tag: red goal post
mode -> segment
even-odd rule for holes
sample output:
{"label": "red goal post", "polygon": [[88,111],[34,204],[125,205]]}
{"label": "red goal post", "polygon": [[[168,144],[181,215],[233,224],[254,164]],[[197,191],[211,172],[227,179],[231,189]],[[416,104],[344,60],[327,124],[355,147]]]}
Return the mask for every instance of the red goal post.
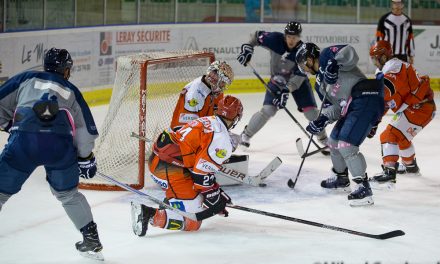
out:
{"label": "red goal post", "polygon": [[[121,56],[117,60],[117,67],[114,85],[108,111],[103,123],[98,130],[100,134],[96,142],[94,151],[97,161],[98,170],[102,173],[110,176],[136,189],[140,189],[147,185],[145,181],[146,161],[151,153],[151,144],[130,136],[132,131],[148,139],[155,140],[161,131],[169,126],[176,103],[183,87],[194,79],[203,75],[215,58],[214,53],[194,51],[173,51],[169,52],[152,52]],[[99,176],[88,180],[80,179],[79,188],[97,190],[122,190],[121,188],[103,180]]]}

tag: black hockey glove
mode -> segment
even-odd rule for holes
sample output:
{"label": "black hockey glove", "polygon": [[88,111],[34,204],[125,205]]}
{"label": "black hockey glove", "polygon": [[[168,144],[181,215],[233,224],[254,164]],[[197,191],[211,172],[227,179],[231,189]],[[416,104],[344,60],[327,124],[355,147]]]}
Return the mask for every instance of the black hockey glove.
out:
{"label": "black hockey glove", "polygon": [[238,62],[244,66],[247,66],[247,63],[251,60],[254,50],[253,46],[252,46],[248,44],[243,44],[241,47],[241,51],[237,58]]}
{"label": "black hockey glove", "polygon": [[329,61],[328,59],[328,63],[325,69],[324,75],[324,79],[326,83],[332,85],[336,83],[338,78],[339,66],[337,63],[338,62],[334,59],[330,59]]}
{"label": "black hockey glove", "polygon": [[284,77],[279,75],[276,75],[271,78],[269,86],[273,92],[275,89],[274,96],[273,102],[272,100],[273,105],[280,109],[284,108],[286,106],[290,91],[289,90],[286,85],[287,85],[287,81]]}
{"label": "black hockey glove", "polygon": [[369,138],[373,138],[375,135],[377,131],[378,126],[380,122],[381,121],[377,121],[373,127],[371,129],[368,135],[366,136]]}
{"label": "black hockey glove", "polygon": [[280,92],[276,94],[276,96],[273,100],[273,105],[277,107],[278,109],[282,109],[286,107],[287,101],[289,97],[289,90],[283,90],[285,91],[280,91]]}
{"label": "black hockey glove", "polygon": [[324,130],[324,129],[329,123],[329,118],[324,115],[320,115],[316,120],[310,122],[308,126],[306,128],[307,131],[312,134],[315,135],[319,133]]}
{"label": "black hockey glove", "polygon": [[94,177],[97,171],[97,165],[93,152],[86,158],[84,158],[78,157],[78,164],[79,172],[79,176],[85,179],[89,179]]}
{"label": "black hockey glove", "polygon": [[218,214],[222,216],[227,217],[229,212],[225,209],[226,205],[226,204],[230,204],[232,203],[231,199],[220,187],[216,182],[213,187],[206,190],[201,193],[204,197],[203,205],[209,209],[207,210],[212,210],[212,214]]}

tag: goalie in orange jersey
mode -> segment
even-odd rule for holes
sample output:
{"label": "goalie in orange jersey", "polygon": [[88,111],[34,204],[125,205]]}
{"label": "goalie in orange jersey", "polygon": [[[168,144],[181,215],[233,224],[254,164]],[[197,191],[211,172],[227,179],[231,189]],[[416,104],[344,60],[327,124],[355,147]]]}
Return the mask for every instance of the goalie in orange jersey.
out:
{"label": "goalie in orange jersey", "polygon": [[181,92],[176,106],[173,115],[170,127],[173,129],[177,126],[182,126],[200,117],[213,115],[218,103],[223,97],[223,93],[232,82],[234,78],[234,74],[231,67],[224,61],[214,61],[208,68],[206,74],[193,80],[185,86]]}
{"label": "goalie in orange jersey", "polygon": [[[373,180],[382,183],[396,183],[396,172],[404,173],[406,172],[413,173],[419,173],[419,169],[416,162],[415,155],[415,150],[411,140],[434,118],[436,108],[433,90],[430,88],[429,76],[420,76],[412,65],[396,58],[392,58],[392,49],[390,43],[386,41],[379,41],[370,48],[370,56],[373,62],[381,72],[377,74],[377,78],[384,78],[384,97],[386,104],[386,109],[385,113],[389,109],[396,113],[391,122],[381,134],[380,137],[382,147],[383,165],[383,172],[373,177]],[[370,137],[374,136],[377,124],[370,133]],[[399,170],[399,154],[403,165]]]}
{"label": "goalie in orange jersey", "polygon": [[[228,95],[219,101],[218,106],[214,116],[202,117],[192,121],[176,131],[168,129],[159,136],[153,147],[153,153],[150,157],[148,163],[152,178],[165,192],[167,202],[172,206],[186,212],[197,213],[203,211],[205,218],[218,214],[226,217],[228,213],[225,208],[227,203],[231,203],[231,198],[219,187],[214,174],[231,155],[233,147],[230,139],[229,130],[233,128],[242,117],[243,106],[240,100],[232,96]],[[202,222],[188,219],[168,209],[157,209],[132,202],[131,208],[133,232],[140,237],[145,235],[149,224],[163,229],[189,231],[195,231],[199,229]]]}

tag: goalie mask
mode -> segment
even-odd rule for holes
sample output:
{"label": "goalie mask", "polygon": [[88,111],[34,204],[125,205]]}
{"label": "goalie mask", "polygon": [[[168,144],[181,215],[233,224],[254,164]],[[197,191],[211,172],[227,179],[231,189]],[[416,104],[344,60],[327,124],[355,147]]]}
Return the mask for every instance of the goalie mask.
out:
{"label": "goalie mask", "polygon": [[226,87],[231,84],[234,78],[234,74],[232,68],[224,61],[214,61],[208,68],[205,77],[206,82],[208,83],[214,96],[217,96],[228,88]]}
{"label": "goalie mask", "polygon": [[241,102],[238,98],[235,97],[230,95],[226,95],[223,99],[220,100],[216,111],[216,115],[221,117],[229,121],[232,121],[232,124],[228,129],[234,128],[237,123],[241,120],[243,113],[243,106]]}

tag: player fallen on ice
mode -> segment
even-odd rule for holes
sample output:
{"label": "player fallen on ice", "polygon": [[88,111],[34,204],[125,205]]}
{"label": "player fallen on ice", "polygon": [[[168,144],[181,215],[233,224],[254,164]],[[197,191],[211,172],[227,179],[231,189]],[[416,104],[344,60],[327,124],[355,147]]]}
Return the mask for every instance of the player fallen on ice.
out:
{"label": "player fallen on ice", "polygon": [[369,205],[373,204],[372,193],[366,172],[367,165],[364,157],[359,148],[362,143],[377,122],[382,116],[384,110],[383,89],[383,83],[378,80],[368,80],[357,66],[359,58],[353,47],[349,45],[338,45],[327,47],[321,51],[314,43],[304,43],[296,55],[296,60],[300,68],[305,72],[316,75],[315,89],[321,93],[325,102],[332,103],[327,107],[323,108],[320,116],[315,120],[310,122],[306,130],[313,134],[319,134],[328,124],[336,122],[332,130],[327,143],[331,154],[333,176],[321,182],[322,187],[328,189],[346,188],[350,185],[349,172],[355,185],[348,197],[350,205],[355,206]]}
{"label": "player fallen on ice", "polygon": [[0,88],[0,125],[3,130],[10,133],[7,144],[0,157],[0,210],[9,198],[20,191],[23,184],[38,166],[44,166],[46,173],[46,177],[52,193],[61,203],[68,216],[83,236],[83,241],[76,243],[76,249],[83,255],[94,258],[103,259],[101,252],[103,248],[98,235],[97,226],[93,220],[91,209],[84,195],[78,191],[79,176],[88,179],[94,177],[97,170],[95,159],[92,151],[98,134],[92,114],[79,89],[69,81],[73,61],[68,50],[52,48],[46,52],[44,59],[44,71],[27,71],[14,76],[3,84]]}
{"label": "player fallen on ice", "polygon": [[[383,167],[383,171],[371,179],[380,183],[388,183],[392,184],[396,182],[396,173],[419,173],[419,168],[416,161],[415,154],[415,149],[412,142],[413,138],[421,132],[431,121],[435,115],[436,107],[434,100],[434,93],[430,86],[429,76],[420,76],[412,64],[407,63],[397,58],[393,58],[391,44],[387,41],[380,40],[370,48],[370,56],[374,64],[378,69],[377,76],[384,79],[384,88],[385,110],[384,115],[390,109],[396,114],[380,136],[382,151]],[[399,170],[399,155],[401,158],[401,165]]]}
{"label": "player fallen on ice", "polygon": [[[231,198],[222,190],[217,182],[214,174],[231,155],[233,147],[231,143],[229,132],[241,119],[243,108],[241,101],[233,96],[228,95],[219,101],[218,107],[213,116],[202,117],[192,121],[176,131],[167,129],[160,135],[154,144],[152,154],[148,160],[148,164],[152,179],[165,191],[166,201],[172,206],[186,212],[197,213],[203,211],[207,218],[219,214],[226,217],[228,213],[225,208],[227,203],[231,203]],[[195,231],[200,228],[202,221],[195,221],[182,216],[168,209],[158,209],[149,207],[145,205],[132,202],[131,207],[133,232],[139,236],[145,236],[149,224],[156,227],[170,230]]]}
{"label": "player fallen on ice", "polygon": [[[270,52],[270,70],[271,78],[268,84],[270,91],[266,90],[262,108],[252,116],[249,122],[241,134],[241,144],[246,147],[250,147],[250,139],[276,114],[278,110],[285,107],[290,94],[292,94],[299,111],[303,113],[307,120],[311,121],[316,119],[318,115],[318,111],[313,91],[311,85],[307,76],[298,69],[295,60],[295,55],[298,49],[302,44],[301,38],[302,26],[300,22],[291,21],[285,26],[284,33],[278,32],[273,32],[257,31],[251,35],[250,41],[241,46],[241,52],[237,58],[240,64],[246,66],[251,60],[255,47],[261,46]],[[324,129],[317,134],[317,138],[321,143],[325,145],[327,141],[327,135]]]}

